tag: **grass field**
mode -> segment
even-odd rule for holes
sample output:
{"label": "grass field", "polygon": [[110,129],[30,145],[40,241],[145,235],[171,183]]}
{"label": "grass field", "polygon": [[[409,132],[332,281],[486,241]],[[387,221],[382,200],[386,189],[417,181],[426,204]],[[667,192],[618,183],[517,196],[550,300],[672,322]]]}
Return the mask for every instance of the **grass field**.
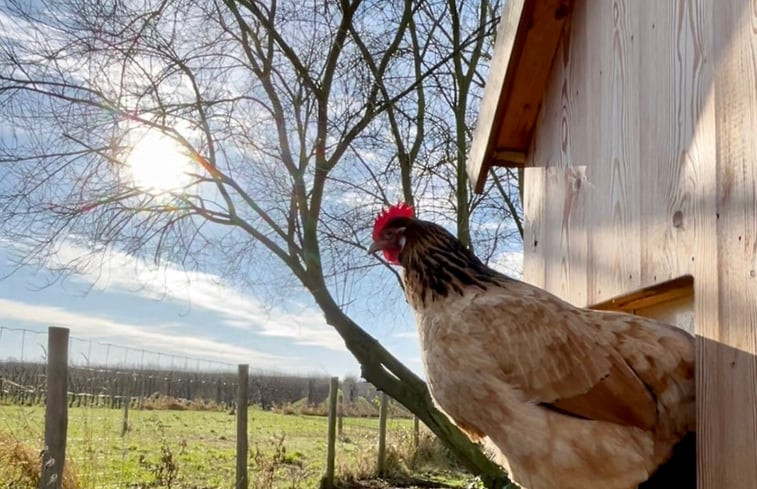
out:
{"label": "grass field", "polygon": [[[71,464],[80,489],[165,487],[170,488],[233,488],[235,465],[235,416],[216,411],[131,410],[129,414],[129,429],[121,436],[123,419],[121,410],[99,408],[70,408],[69,416],[67,463]],[[249,412],[250,452],[249,465],[250,488],[282,489],[317,488],[325,469],[327,424],[324,417],[278,414],[251,408]],[[389,420],[387,467],[395,473],[435,479],[453,486],[461,486],[469,476],[451,470],[444,453],[429,434],[422,434],[420,450],[414,450],[412,439],[412,421],[405,419]],[[337,477],[346,482],[373,477],[375,471],[378,424],[377,419],[345,418],[343,433],[337,444]],[[44,411],[42,407],[0,406],[0,431],[37,452],[42,445]],[[2,453],[0,453],[0,487],[23,488],[3,480]]]}

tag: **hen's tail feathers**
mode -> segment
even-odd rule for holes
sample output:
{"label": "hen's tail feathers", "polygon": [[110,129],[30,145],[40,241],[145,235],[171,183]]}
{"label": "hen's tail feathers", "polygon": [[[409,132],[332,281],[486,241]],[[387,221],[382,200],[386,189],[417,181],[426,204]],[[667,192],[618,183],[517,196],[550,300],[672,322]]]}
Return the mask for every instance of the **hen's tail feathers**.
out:
{"label": "hen's tail feathers", "polygon": [[681,489],[696,489],[696,433],[690,432],[675,446],[671,459],[666,463],[659,467],[649,480],[641,484],[638,489],[668,489],[672,488]]}

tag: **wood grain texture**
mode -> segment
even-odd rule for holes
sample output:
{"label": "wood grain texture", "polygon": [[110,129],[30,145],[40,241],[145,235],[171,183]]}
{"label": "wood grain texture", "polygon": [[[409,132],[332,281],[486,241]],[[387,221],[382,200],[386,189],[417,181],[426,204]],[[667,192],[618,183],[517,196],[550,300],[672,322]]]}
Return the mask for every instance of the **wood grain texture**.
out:
{"label": "wood grain texture", "polygon": [[503,87],[503,95],[500,100],[502,117],[496,135],[496,148],[517,150],[528,148],[543,96],[550,77],[550,72],[565,21],[571,10],[572,0],[543,0],[526,2],[518,28],[519,30]]}
{"label": "wood grain texture", "polygon": [[524,171],[523,183],[524,187],[524,255],[523,280],[533,285],[544,287],[545,281],[545,254],[541,251],[544,244],[545,225],[544,218],[545,196],[545,180],[546,170],[542,167],[526,167]]}
{"label": "wood grain texture", "polygon": [[[573,13],[553,66],[528,157],[529,164],[545,168],[526,179],[526,222],[533,223],[526,240],[525,277],[582,306],[687,274],[694,275],[693,315],[698,342],[699,483],[701,488],[757,488],[757,237],[757,6],[748,0],[588,1],[575,1]],[[665,305],[642,304],[635,312],[673,318],[691,328],[690,299],[675,296]],[[588,291],[582,303],[572,291],[574,285]],[[571,193],[579,177],[582,189],[572,197]],[[583,175],[569,173],[584,166]]]}
{"label": "wood grain texture", "polygon": [[640,308],[634,310],[633,313],[642,316],[653,318],[660,321],[677,326],[695,336],[696,326],[694,316],[694,295],[688,295],[661,303]]}
{"label": "wood grain texture", "polygon": [[337,398],[339,387],[339,377],[331,377],[329,387],[328,421],[327,444],[327,462],[326,471],[323,482],[324,489],[334,489],[335,465],[336,443]]}
{"label": "wood grain texture", "polygon": [[[596,23],[601,21],[602,14],[596,12],[585,2],[576,2],[563,39],[560,61],[565,65],[559,86],[561,121],[560,131],[553,134],[539,133],[544,140],[556,140],[560,142],[561,159],[565,166],[571,169],[566,181],[569,197],[572,207],[569,216],[568,237],[567,241],[570,273],[565,275],[577,287],[564,298],[580,305],[588,304],[593,296],[589,289],[592,263],[589,257],[589,235],[594,233],[595,213],[591,206],[597,187],[589,178],[591,173],[595,171],[597,150],[597,132],[601,126],[598,116],[600,82],[595,57],[597,53],[591,43],[591,33],[596,31]],[[545,236],[547,240],[556,238]]]}
{"label": "wood grain texture", "polygon": [[235,489],[247,489],[249,485],[247,465],[249,437],[248,425],[249,387],[249,364],[238,364],[238,384],[236,414],[236,456]]}
{"label": "wood grain texture", "polygon": [[63,475],[66,458],[68,415],[67,390],[68,384],[69,332],[68,328],[50,327],[48,331],[48,353],[46,373],[47,393],[45,407],[44,439],[45,447],[41,454],[42,462],[42,471],[39,482],[41,488],[61,489],[63,485]]}
{"label": "wood grain texture", "polygon": [[532,149],[529,153],[529,165],[543,169],[544,176],[542,197],[543,201],[542,212],[543,232],[551,238],[542,240],[540,253],[542,254],[544,263],[543,278],[540,286],[553,291],[558,295],[562,295],[562,264],[566,263],[561,251],[562,245],[563,213],[565,201],[565,189],[563,164],[561,160],[560,141],[555,135],[560,133],[561,114],[559,85],[563,78],[563,63],[554,62],[552,76],[546,91],[544,103],[538,117],[538,124],[541,129],[541,133],[549,135],[550,139],[544,141],[537,135],[534,140]]}
{"label": "wood grain texture", "polygon": [[587,36],[590,67],[586,69],[589,80],[589,91],[595,98],[589,105],[591,132],[595,137],[591,146],[591,160],[596,163],[587,170],[587,180],[597,188],[590,196],[592,231],[589,236],[589,302],[597,302],[640,286],[640,274],[639,169],[638,163],[639,153],[638,80],[636,73],[639,53],[637,40],[638,16],[634,10],[640,6],[634,0],[615,0],[606,2],[588,3]]}
{"label": "wood grain texture", "polygon": [[584,124],[586,91],[585,78],[581,70],[585,61],[576,62],[571,58],[585,56],[585,49],[572,47],[571,42],[585,43],[583,35],[574,38],[569,34],[574,25],[584,29],[585,11],[580,1],[565,27],[565,34],[556,54],[550,79],[536,125],[532,148],[529,152],[528,166],[545,167],[544,215],[545,229],[550,237],[543,243],[546,265],[544,286],[561,297],[575,304],[585,304],[587,299],[586,271],[587,261],[587,192],[591,189],[586,183],[588,133]]}
{"label": "wood grain texture", "polygon": [[686,297],[693,297],[694,293],[694,281],[692,276],[688,275],[671,280],[659,283],[626,293],[596,304],[591,305],[590,308],[598,310],[611,310],[628,312],[632,313],[636,310],[660,305]]}
{"label": "wood grain texture", "polygon": [[498,28],[490,69],[485,87],[467,163],[467,169],[468,175],[476,191],[481,193],[490,166],[486,160],[491,146],[490,141],[496,137],[497,119],[502,116],[498,112],[506,75],[515,43],[519,22],[527,0],[510,0],[505,5]]}
{"label": "wood grain texture", "polygon": [[564,220],[565,214],[570,212],[570,208],[566,208],[566,201],[567,195],[565,171],[562,166],[550,166],[545,169],[545,193],[546,197],[544,213],[545,217],[545,227],[552,239],[545,239],[542,251],[545,255],[545,281],[544,288],[564,297],[568,284],[564,283],[563,277],[566,273],[567,259],[564,252],[567,245],[565,236],[569,234],[567,224]]}
{"label": "wood grain texture", "polygon": [[[697,237],[703,235],[701,215],[705,212],[708,180],[714,156],[707,157],[707,144],[698,132],[701,112],[709,93],[712,67],[708,62],[701,4],[705,1],[654,2],[650,1],[576,2],[559,48],[537,123],[528,165],[569,168],[563,191],[546,190],[544,210],[553,217],[545,230],[548,258],[564,276],[550,290],[577,304],[590,304],[654,283],[691,273],[697,265],[693,258]],[[559,226],[554,216],[563,213]]]}
{"label": "wood grain texture", "polygon": [[[731,429],[739,424],[739,420],[722,417],[720,406],[734,401],[711,387],[720,385],[721,370],[718,358],[724,346],[706,339],[719,329],[719,293],[717,213],[717,171],[714,73],[716,61],[712,23],[713,11],[719,7],[711,0],[682,1],[676,12],[685,9],[684,21],[674,24],[687,26],[687,45],[681,44],[674,58],[689,52],[687,73],[682,74],[683,80],[690,80],[688,93],[680,100],[681,108],[690,107],[692,120],[695,124],[685,150],[686,165],[682,167],[684,175],[679,177],[679,182],[691,181],[680,202],[684,204],[682,226],[684,232],[671,232],[678,246],[683,246],[684,254],[667,252],[667,256],[678,260],[668,262],[679,267],[689,266],[694,278],[694,319],[697,342],[696,378],[697,420],[697,476],[699,489],[714,489],[728,486],[716,477],[706,475],[715,467],[727,467],[731,462],[730,450],[712,442],[713,437],[720,437],[724,423],[731,424]],[[757,457],[757,447],[752,447],[752,457]],[[648,260],[647,268],[653,263]]]}
{"label": "wood grain texture", "polygon": [[724,487],[744,489],[757,487],[757,341],[757,136],[757,12],[757,5],[745,0],[733,0],[719,3],[712,9],[713,48],[715,63],[715,115],[717,146],[717,248],[719,321],[702,331],[701,357],[708,369],[700,375],[700,426],[704,427],[706,438],[700,446],[705,452],[700,462],[700,479],[704,488]]}
{"label": "wood grain texture", "polygon": [[[467,170],[477,192],[482,192],[488,168],[492,165],[523,166],[522,156],[529,147],[545,88],[549,80],[551,66],[565,21],[569,15],[573,0],[513,0],[506,3],[498,31],[491,70],[489,74],[467,165]],[[517,155],[516,161],[507,161],[501,157],[508,154]]]}
{"label": "wood grain texture", "polygon": [[705,72],[702,17],[696,2],[680,0],[663,2],[647,1],[638,10],[640,51],[645,54],[640,57],[638,71],[640,91],[639,110],[641,119],[640,130],[640,173],[646,176],[641,192],[642,246],[641,266],[642,282],[646,284],[665,280],[691,272],[693,268],[695,226],[693,220],[697,199],[702,197],[700,190],[703,169],[700,164],[712,164],[695,159],[689,152],[690,144],[697,125],[701,105],[700,98],[709,88],[710,79]]}
{"label": "wood grain texture", "polygon": [[575,304],[585,304],[587,293],[586,280],[587,268],[586,228],[582,225],[585,219],[586,200],[584,167],[562,166],[550,166],[545,169],[545,201],[544,216],[545,230],[551,237],[544,242],[545,279],[544,287],[561,297]]}
{"label": "wood grain texture", "polygon": [[576,9],[566,28],[568,32],[559,50],[555,65],[561,65],[559,93],[560,99],[560,119],[559,143],[561,165],[565,172],[563,184],[565,188],[563,199],[560,248],[562,283],[560,295],[572,303],[582,305],[587,303],[589,294],[588,287],[588,241],[589,207],[591,187],[588,183],[587,172],[589,162],[588,153],[591,139],[586,126],[587,118],[586,103],[589,96],[583,69],[586,63],[587,41],[586,36],[570,36],[570,32],[575,29],[580,33],[586,30],[586,8]]}

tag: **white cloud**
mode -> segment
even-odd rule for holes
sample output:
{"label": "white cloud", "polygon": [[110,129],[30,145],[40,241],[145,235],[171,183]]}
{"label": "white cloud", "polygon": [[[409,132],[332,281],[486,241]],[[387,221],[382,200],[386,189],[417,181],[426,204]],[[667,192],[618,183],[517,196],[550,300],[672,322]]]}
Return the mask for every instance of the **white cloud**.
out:
{"label": "white cloud", "polygon": [[409,331],[403,331],[395,333],[392,336],[396,338],[405,339],[417,339],[418,335],[417,331],[413,330]]}
{"label": "white cloud", "polygon": [[148,325],[138,325],[117,321],[107,317],[75,312],[54,306],[34,304],[19,301],[0,299],[0,319],[13,321],[71,327],[75,324],[75,334],[95,340],[104,339],[111,341],[121,340],[133,348],[142,348],[185,356],[189,356],[222,362],[249,363],[261,368],[272,368],[291,367],[293,363],[299,363],[299,358],[277,356],[204,337],[188,336],[180,324],[163,323]]}
{"label": "white cloud", "polygon": [[[320,311],[313,308],[295,304],[287,304],[288,310],[269,306],[254,297],[243,293],[227,283],[219,275],[183,270],[170,263],[160,267],[152,266],[143,261],[128,254],[106,249],[97,258],[80,261],[76,276],[102,290],[124,290],[157,300],[167,299],[179,302],[189,302],[192,306],[219,314],[226,326],[247,330],[257,330],[261,335],[291,339],[299,345],[317,346],[337,351],[346,351],[343,341],[333,328],[327,324]],[[66,240],[57,247],[57,251],[44,265],[56,269],[93,252],[89,249]]]}
{"label": "white cloud", "polygon": [[495,269],[512,277],[518,279],[522,278],[523,270],[523,252],[520,250],[508,250],[500,253],[491,260],[490,261],[490,266]]}
{"label": "white cloud", "polygon": [[31,33],[35,31],[34,26],[28,22],[15,16],[10,16],[0,11],[0,32],[2,32],[1,38],[5,40],[20,43],[31,42],[35,40]]}

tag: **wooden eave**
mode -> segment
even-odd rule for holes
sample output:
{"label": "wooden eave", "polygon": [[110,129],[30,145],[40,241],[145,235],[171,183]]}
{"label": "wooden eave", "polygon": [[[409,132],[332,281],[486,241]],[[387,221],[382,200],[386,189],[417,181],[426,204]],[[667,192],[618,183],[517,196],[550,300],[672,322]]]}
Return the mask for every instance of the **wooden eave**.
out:
{"label": "wooden eave", "polygon": [[692,275],[685,275],[673,279],[656,284],[625,294],[610,299],[588,307],[597,310],[620,311],[632,313],[638,309],[649,307],[679,299],[686,297],[693,296],[694,292],[694,280]]}
{"label": "wooden eave", "polygon": [[524,166],[537,117],[564,25],[573,5],[573,0],[508,0],[504,8],[498,29],[492,61],[486,84],[467,164],[467,171],[476,192],[480,193],[483,189],[489,168],[493,165],[519,167]]}

